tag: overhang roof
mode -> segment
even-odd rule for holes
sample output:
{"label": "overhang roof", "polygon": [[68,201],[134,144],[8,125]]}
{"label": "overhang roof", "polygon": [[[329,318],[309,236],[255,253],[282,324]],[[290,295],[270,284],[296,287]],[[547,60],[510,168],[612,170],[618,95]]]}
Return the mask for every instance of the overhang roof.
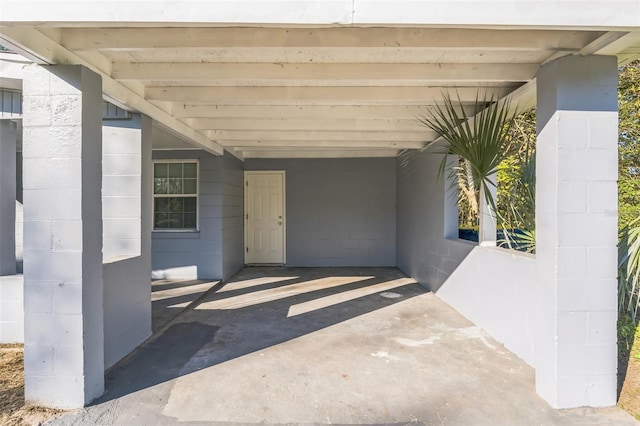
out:
{"label": "overhang roof", "polygon": [[[471,105],[479,90],[500,98],[509,95],[523,108],[535,104],[535,75],[542,64],[565,55],[612,54],[623,63],[640,56],[640,29],[628,15],[613,19],[605,13],[616,3],[624,10],[640,12],[635,2],[616,2],[594,2],[612,6],[601,8],[602,25],[594,18],[589,21],[581,9],[565,24],[542,25],[542,18],[522,18],[518,26],[499,22],[476,23],[468,16],[447,24],[422,18],[426,25],[395,18],[401,24],[356,22],[354,17],[346,24],[325,23],[334,17],[297,18],[304,25],[273,21],[267,16],[256,24],[256,18],[210,18],[198,19],[161,22],[155,15],[157,2],[149,2],[148,19],[116,19],[115,12],[96,22],[97,16],[79,16],[72,21],[35,22],[40,12],[26,13],[24,5],[6,20],[4,10],[0,35],[7,44],[41,63],[85,64],[103,77],[103,90],[110,101],[148,115],[173,132],[182,135],[191,145],[220,155],[224,148],[242,158],[271,157],[321,157],[396,156],[401,149],[418,148],[436,136],[418,125],[415,117],[422,115],[448,91]],[[496,2],[476,1],[478,14],[484,13],[480,6]],[[407,1],[395,5],[407,8]]]}

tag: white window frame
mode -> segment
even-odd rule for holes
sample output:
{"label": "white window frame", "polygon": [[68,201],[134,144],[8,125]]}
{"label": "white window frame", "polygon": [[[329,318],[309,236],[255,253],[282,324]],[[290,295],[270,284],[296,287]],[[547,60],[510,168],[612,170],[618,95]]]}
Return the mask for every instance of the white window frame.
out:
{"label": "white window frame", "polygon": [[[200,214],[200,162],[198,159],[154,159],[152,169],[152,193],[153,197],[152,208],[152,232],[179,233],[199,232],[200,228],[199,224]],[[155,198],[181,197],[179,198],[193,197],[195,194],[155,194],[155,164],[160,163],[166,164],[169,163],[196,163],[196,191],[195,195],[196,199],[196,228],[155,228]]]}

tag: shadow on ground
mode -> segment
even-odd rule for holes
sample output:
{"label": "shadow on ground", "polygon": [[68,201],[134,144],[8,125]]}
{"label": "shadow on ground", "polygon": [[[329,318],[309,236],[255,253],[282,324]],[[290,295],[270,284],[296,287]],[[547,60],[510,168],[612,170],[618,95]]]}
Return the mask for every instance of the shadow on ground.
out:
{"label": "shadow on ground", "polygon": [[[138,349],[136,354],[124,364],[110,370],[106,378],[106,390],[104,395],[91,405],[96,405],[169,381],[178,377],[259,351],[425,293],[423,288],[394,268],[256,268],[245,268],[220,289],[205,295],[195,308],[186,312],[156,339]],[[188,301],[189,296],[178,296],[170,301],[162,300],[165,307]],[[185,286],[179,283],[156,284],[163,290]],[[195,355],[206,347],[203,356]]]}
{"label": "shadow on ground", "polygon": [[152,281],[151,293],[152,305],[152,330],[154,334],[158,332],[171,322],[190,305],[194,303],[208,291],[220,286],[220,281],[190,280],[173,280],[164,279]]}

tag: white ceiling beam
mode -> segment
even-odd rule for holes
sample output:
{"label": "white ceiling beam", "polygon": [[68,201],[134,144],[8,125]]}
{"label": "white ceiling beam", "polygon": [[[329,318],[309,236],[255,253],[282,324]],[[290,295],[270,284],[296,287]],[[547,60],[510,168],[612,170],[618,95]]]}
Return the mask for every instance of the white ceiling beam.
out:
{"label": "white ceiling beam", "polygon": [[[161,101],[186,102],[216,102],[228,104],[244,104],[248,103],[261,104],[345,104],[350,105],[381,104],[417,104],[428,105],[441,98],[443,91],[450,93],[454,97],[460,96],[461,101],[468,102],[475,100],[478,93],[478,87],[460,87],[456,89],[435,87],[287,87],[181,87],[148,87],[145,91],[147,99]],[[500,98],[508,93],[517,86],[511,85],[506,85],[502,87],[487,87],[481,89],[481,93],[485,93],[489,97]]]}
{"label": "white ceiling beam", "polygon": [[[353,119],[388,119],[392,120],[411,119],[425,115],[434,108],[433,106],[419,105],[299,105],[240,105],[175,103],[172,110],[173,115],[180,118],[209,118],[220,119],[225,118],[238,119],[249,119],[253,118],[268,119],[281,119],[285,117],[289,119],[342,119],[346,118]],[[473,103],[469,103],[468,110],[470,114],[473,109]]]}
{"label": "white ceiling beam", "polygon": [[258,131],[223,131],[215,130],[205,132],[211,137],[225,144],[233,145],[233,141],[301,141],[305,140],[312,141],[418,141],[423,142],[432,139],[436,134],[426,128],[420,132],[418,129],[414,132],[392,132],[370,131]]}
{"label": "white ceiling beam", "polygon": [[336,141],[326,140],[276,140],[258,141],[254,140],[238,141],[239,140],[229,141],[221,140],[220,143],[227,147],[232,147],[238,151],[253,150],[262,150],[266,149],[283,150],[297,148],[317,149],[321,148],[342,149],[418,149],[424,147],[424,142],[416,141],[376,141],[368,140],[364,141],[360,140],[349,141],[343,140]]}
{"label": "white ceiling beam", "polygon": [[569,50],[581,48],[585,43],[585,33],[577,31],[551,31],[439,28],[297,28],[196,28],[184,27],[182,28],[144,28],[144,32],[137,28],[65,28],[62,35],[62,44],[71,50],[118,49],[129,49],[243,47],[330,47],[334,48],[349,47],[418,48],[458,49],[463,48],[545,50]]}
{"label": "white ceiling beam", "polygon": [[424,83],[435,82],[467,83],[472,82],[523,82],[532,79],[539,68],[538,64],[376,64],[349,63],[345,64],[313,64],[291,63],[281,64],[257,63],[114,63],[111,77],[117,80],[152,81],[174,81],[207,82],[222,86],[240,84],[244,81],[258,85],[269,80],[300,82],[313,85],[323,81],[346,80],[358,82],[352,86],[370,85],[366,82],[380,80],[382,84],[393,85],[395,80]]}
{"label": "white ceiling beam", "polygon": [[629,34],[626,32],[607,32],[590,43],[582,48],[579,52],[580,55],[591,55],[596,54],[600,51],[613,43],[617,42]]}
{"label": "white ceiling beam", "polygon": [[199,118],[197,119],[185,119],[186,123],[192,128],[200,130],[251,130],[274,131],[310,130],[319,131],[330,129],[334,131],[410,131],[419,131],[425,128],[415,119],[360,119],[342,118],[320,119],[287,118],[273,119],[241,118]]}
{"label": "white ceiling beam", "polygon": [[385,146],[386,147],[369,146],[358,146],[354,147],[344,146],[335,146],[331,147],[321,146],[301,146],[279,147],[266,147],[254,146],[252,147],[238,147],[234,149],[238,152],[279,152],[302,151],[300,152],[309,151],[328,150],[336,152],[341,151],[350,151],[355,152],[359,151],[390,150],[395,150],[401,147]]}
{"label": "white ceiling beam", "polygon": [[611,32],[607,33],[581,50],[580,54],[618,55],[618,61],[619,65],[623,65],[639,57],[640,57],[640,28],[638,31],[625,33],[617,32]]}
{"label": "white ceiling beam", "polygon": [[222,155],[224,151],[222,147],[203,134],[196,131],[174,117],[168,112],[149,102],[142,96],[130,88],[112,79],[108,73],[110,71],[96,67],[95,63],[91,63],[61,46],[55,41],[33,28],[25,27],[2,27],[0,31],[5,37],[9,38],[14,45],[22,47],[38,56],[48,63],[55,64],[72,64],[83,65],[99,74],[102,79],[102,91],[107,95],[138,111],[151,117],[169,129],[183,136],[195,145],[216,155]]}
{"label": "white ceiling beam", "polygon": [[[554,52],[576,53],[578,49],[558,50],[520,50],[516,49],[490,50],[479,48],[452,49],[444,48],[416,48],[382,47],[374,48],[351,46],[353,47],[297,47],[215,48],[176,48],[160,49],[100,50],[99,52],[108,57],[115,63],[131,62],[136,63],[195,63],[199,62],[226,63],[360,63],[372,64],[389,63],[411,63],[415,64],[446,63],[539,63]],[[593,34],[587,34],[591,37],[585,38],[585,45],[593,39]]]}
{"label": "white ceiling beam", "polygon": [[397,157],[399,150],[320,150],[314,151],[292,150],[290,151],[242,151],[243,158],[330,158],[368,158],[391,157]]}

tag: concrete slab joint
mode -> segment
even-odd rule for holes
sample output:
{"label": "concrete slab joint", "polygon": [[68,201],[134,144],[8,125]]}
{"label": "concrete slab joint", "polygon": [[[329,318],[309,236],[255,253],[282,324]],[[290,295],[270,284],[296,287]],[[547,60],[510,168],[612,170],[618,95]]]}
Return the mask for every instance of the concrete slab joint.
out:
{"label": "concrete slab joint", "polygon": [[537,77],[538,107],[537,195],[536,216],[537,248],[536,260],[538,272],[540,311],[535,353],[536,385],[538,393],[556,408],[612,406],[616,404],[616,380],[617,356],[616,337],[617,181],[617,62],[615,57],[595,56],[586,57],[572,56],[553,61],[542,67]]}
{"label": "concrete slab joint", "polygon": [[101,78],[83,66],[27,66],[24,75],[24,133],[23,137],[24,193],[25,387],[25,400],[29,403],[52,407],[71,408],[81,407],[103,393],[104,387],[101,182],[102,168],[101,102],[102,98]]}

